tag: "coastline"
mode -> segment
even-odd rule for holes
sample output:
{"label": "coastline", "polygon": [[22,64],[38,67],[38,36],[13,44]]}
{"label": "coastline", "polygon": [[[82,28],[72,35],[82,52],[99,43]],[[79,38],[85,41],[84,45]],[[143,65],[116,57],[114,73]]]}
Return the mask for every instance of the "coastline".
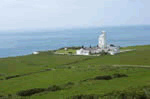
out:
{"label": "coastline", "polygon": [[[26,56],[33,55],[32,53],[34,52],[32,52],[29,54],[18,55],[14,56],[16,55],[13,56],[1,57],[0,58],[0,59],[9,58],[13,58]],[[130,46],[120,47],[124,49],[129,49],[135,47],[149,46],[150,46],[150,44],[145,44],[147,45],[136,45]],[[49,50],[45,50],[35,51],[37,52],[41,52],[39,53],[44,52],[54,51],[65,48],[66,47],[60,47],[62,48],[55,49],[51,50],[53,49]],[[79,47],[81,46],[71,46],[73,47],[69,47],[67,48]]]}

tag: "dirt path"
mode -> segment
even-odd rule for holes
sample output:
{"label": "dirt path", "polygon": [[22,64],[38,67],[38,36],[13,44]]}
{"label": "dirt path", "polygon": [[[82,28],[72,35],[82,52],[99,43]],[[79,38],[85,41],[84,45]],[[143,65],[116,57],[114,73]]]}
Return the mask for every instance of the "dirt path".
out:
{"label": "dirt path", "polygon": [[120,50],[120,53],[132,51],[135,51],[137,49],[129,49],[125,50]]}
{"label": "dirt path", "polygon": [[119,66],[124,66],[137,67],[149,67],[150,69],[150,65],[111,65],[116,67]]}

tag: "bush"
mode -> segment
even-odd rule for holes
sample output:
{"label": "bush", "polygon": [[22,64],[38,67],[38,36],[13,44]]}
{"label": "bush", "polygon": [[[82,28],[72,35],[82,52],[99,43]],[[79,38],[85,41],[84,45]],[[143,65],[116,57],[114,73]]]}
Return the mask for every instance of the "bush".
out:
{"label": "bush", "polygon": [[68,52],[68,54],[72,55],[72,52]]}
{"label": "bush", "polygon": [[69,82],[65,85],[74,85],[74,83],[73,82]]}
{"label": "bush", "polygon": [[9,94],[8,93],[8,97],[11,97],[13,95]]}
{"label": "bush", "polygon": [[101,56],[107,55],[108,53],[103,50],[100,52]]}
{"label": "bush", "polygon": [[34,94],[46,91],[46,89],[44,88],[35,88],[33,89],[32,89],[21,91],[18,92],[17,95],[22,96],[30,96]]}
{"label": "bush", "polygon": [[99,96],[97,95],[76,95],[78,96],[74,96],[67,98],[70,99],[99,99]]}
{"label": "bush", "polygon": [[52,69],[49,68],[45,69],[45,71],[52,71],[50,70]]}
{"label": "bush", "polygon": [[53,86],[48,87],[48,91],[57,91],[63,89],[61,87],[56,85],[51,85]]}
{"label": "bush", "polygon": [[98,76],[93,79],[97,80],[109,80],[113,78],[109,75],[104,75],[106,76]]}
{"label": "bush", "polygon": [[71,69],[73,67],[69,66],[68,69]]}
{"label": "bush", "polygon": [[5,97],[2,95],[0,95],[0,97]]}
{"label": "bush", "polygon": [[[132,87],[130,87],[124,90],[113,91],[109,93],[104,94],[102,97],[102,98],[99,99],[150,99],[143,90],[143,87],[136,87],[138,88]],[[107,97],[107,98],[105,98],[103,97]],[[112,97],[110,98],[108,98],[108,97]]]}
{"label": "bush", "polygon": [[124,74],[113,74],[112,77],[115,78],[128,77],[128,75]]}
{"label": "bush", "polygon": [[64,87],[71,86],[75,84],[72,82],[68,82],[68,83],[64,85]]}
{"label": "bush", "polygon": [[5,77],[6,80],[13,78],[20,77],[20,75],[15,75],[11,76]]}

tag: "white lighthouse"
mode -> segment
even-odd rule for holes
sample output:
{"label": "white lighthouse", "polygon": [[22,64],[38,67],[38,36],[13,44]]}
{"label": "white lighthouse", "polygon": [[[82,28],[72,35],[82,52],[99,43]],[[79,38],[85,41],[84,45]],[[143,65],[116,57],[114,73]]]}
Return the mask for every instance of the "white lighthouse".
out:
{"label": "white lighthouse", "polygon": [[112,45],[114,44],[107,45],[107,42],[106,33],[107,32],[103,31],[102,32],[98,39],[98,47],[88,47],[90,48],[86,47],[82,48],[81,49],[76,51],[76,55],[83,55],[98,54],[102,54],[100,53],[104,51],[106,53],[107,53],[111,55],[114,55],[120,53],[120,47],[118,46]]}
{"label": "white lighthouse", "polygon": [[99,41],[98,45],[99,47],[104,49],[105,47],[106,49],[107,45],[106,32],[104,31],[103,30],[101,36],[100,34],[98,41],[99,39],[98,43]]}

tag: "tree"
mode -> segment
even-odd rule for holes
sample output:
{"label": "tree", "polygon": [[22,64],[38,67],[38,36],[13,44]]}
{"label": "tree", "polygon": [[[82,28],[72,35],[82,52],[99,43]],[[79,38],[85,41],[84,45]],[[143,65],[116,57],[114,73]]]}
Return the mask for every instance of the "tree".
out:
{"label": "tree", "polygon": [[107,52],[106,52],[103,50],[100,52],[101,56],[106,55],[107,55]]}
{"label": "tree", "polygon": [[83,44],[82,47],[83,48],[84,48]]}
{"label": "tree", "polygon": [[91,46],[90,44],[90,48],[93,48]]}
{"label": "tree", "polygon": [[72,55],[72,52],[67,52],[71,55]]}

